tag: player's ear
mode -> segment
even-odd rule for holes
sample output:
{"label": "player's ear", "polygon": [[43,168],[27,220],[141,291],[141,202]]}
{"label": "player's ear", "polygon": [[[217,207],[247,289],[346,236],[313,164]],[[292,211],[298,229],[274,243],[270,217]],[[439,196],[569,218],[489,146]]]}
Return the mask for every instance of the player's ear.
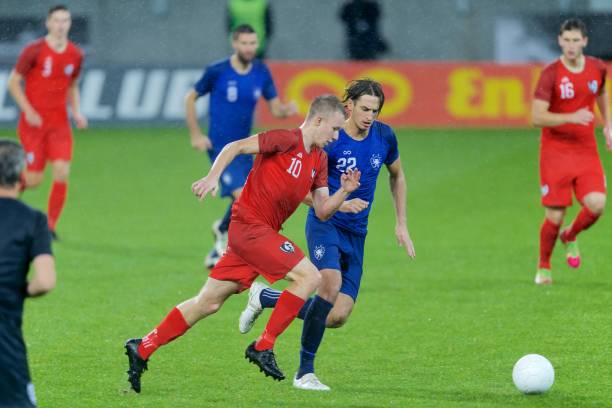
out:
{"label": "player's ear", "polygon": [[347,117],[351,115],[354,108],[354,103],[352,99],[348,99],[346,103],[344,104],[346,116]]}

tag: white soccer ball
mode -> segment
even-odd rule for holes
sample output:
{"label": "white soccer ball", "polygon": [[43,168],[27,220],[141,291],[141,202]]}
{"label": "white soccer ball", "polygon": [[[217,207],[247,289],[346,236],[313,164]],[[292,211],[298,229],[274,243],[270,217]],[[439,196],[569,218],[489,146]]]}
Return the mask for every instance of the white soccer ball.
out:
{"label": "white soccer ball", "polygon": [[530,354],[524,356],[518,360],[514,366],[512,375],[514,383],[518,390],[525,394],[539,394],[548,391],[554,383],[554,369],[549,360],[542,356],[537,354]]}

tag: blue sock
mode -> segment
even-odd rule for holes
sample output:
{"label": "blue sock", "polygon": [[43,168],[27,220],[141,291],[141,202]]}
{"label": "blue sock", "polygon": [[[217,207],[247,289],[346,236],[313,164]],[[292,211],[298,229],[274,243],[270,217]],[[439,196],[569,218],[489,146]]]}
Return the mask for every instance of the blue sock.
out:
{"label": "blue sock", "polygon": [[296,377],[299,378],[308,373],[314,373],[314,359],[323,337],[326,326],[326,319],[333,306],[333,304],[318,296],[315,296],[306,314],[303,327],[301,341],[302,346],[300,354],[300,366]]}
{"label": "blue sock", "polygon": [[[274,308],[276,304],[281,293],[281,291],[276,290],[269,288],[267,288],[262,290],[260,294],[260,302],[263,308]],[[296,317],[303,320],[309,307],[313,300],[313,298],[308,298]]]}
{"label": "blue sock", "polygon": [[231,218],[232,206],[234,202],[234,200],[232,199],[221,222],[219,226],[219,230],[222,232],[226,232],[228,231]]}

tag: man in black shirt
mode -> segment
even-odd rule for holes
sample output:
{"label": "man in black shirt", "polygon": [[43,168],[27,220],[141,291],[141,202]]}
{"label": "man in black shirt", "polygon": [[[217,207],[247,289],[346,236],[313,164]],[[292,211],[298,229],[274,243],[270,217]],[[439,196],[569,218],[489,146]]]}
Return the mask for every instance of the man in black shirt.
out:
{"label": "man in black shirt", "polygon": [[[48,229],[46,215],[29,207],[18,200],[21,187],[21,175],[25,166],[25,152],[17,142],[7,139],[0,139],[0,407],[34,407],[36,402],[28,368],[25,345],[22,334],[22,317],[25,297],[39,296],[48,292],[54,288],[56,279],[55,267],[51,249],[51,237]],[[35,272],[28,283],[26,279],[31,263]]]}

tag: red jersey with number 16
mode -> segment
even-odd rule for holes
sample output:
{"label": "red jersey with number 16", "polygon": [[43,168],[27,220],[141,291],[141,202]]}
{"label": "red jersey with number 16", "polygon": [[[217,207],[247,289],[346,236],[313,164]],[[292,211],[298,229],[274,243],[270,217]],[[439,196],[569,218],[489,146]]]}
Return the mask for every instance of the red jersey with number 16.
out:
{"label": "red jersey with number 16", "polygon": [[22,75],[25,81],[25,93],[28,100],[33,107],[43,118],[44,124],[65,122],[68,118],[66,109],[68,90],[73,81],[79,77],[83,58],[83,53],[75,44],[69,41],[66,48],[63,52],[57,52],[50,47],[44,37],[27,45],[20,55],[15,66],[15,71]]}
{"label": "red jersey with number 16", "polygon": [[272,130],[258,134],[259,142],[259,151],[242,193],[233,206],[232,219],[243,223],[265,224],[277,231],[281,230],[282,225],[297,208],[308,193],[322,187],[327,187],[327,157],[324,151],[314,145],[308,153],[304,147],[302,131],[298,128],[291,130]]}
{"label": "red jersey with number 16", "polygon": [[[587,108],[594,113],[594,106],[597,96],[602,94],[605,86],[606,74],[606,66],[603,61],[592,57],[585,57],[584,69],[578,73],[569,70],[560,59],[546,67],[541,74],[535,93],[536,98],[550,103],[549,111],[555,113],[571,113],[583,108]],[[587,126],[575,124],[566,124],[554,127],[547,127],[542,129],[542,150],[551,147],[566,150],[596,150],[597,148],[594,132],[595,125],[594,121]]]}

